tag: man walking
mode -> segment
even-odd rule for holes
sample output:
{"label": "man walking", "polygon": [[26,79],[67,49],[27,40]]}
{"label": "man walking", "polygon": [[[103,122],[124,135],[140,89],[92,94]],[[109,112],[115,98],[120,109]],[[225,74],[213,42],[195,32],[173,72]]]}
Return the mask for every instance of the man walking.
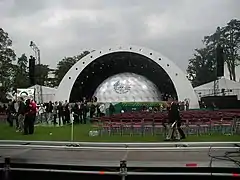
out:
{"label": "man walking", "polygon": [[169,110],[169,116],[168,114],[170,125],[171,123],[171,127],[170,127],[172,131],[173,132],[169,133],[170,137],[170,139],[165,139],[168,140],[175,140],[175,139],[174,135],[175,137],[176,130],[178,131],[180,135],[180,139],[185,139],[185,135],[182,129],[181,128],[181,119],[179,110],[179,106],[176,102],[172,102]]}

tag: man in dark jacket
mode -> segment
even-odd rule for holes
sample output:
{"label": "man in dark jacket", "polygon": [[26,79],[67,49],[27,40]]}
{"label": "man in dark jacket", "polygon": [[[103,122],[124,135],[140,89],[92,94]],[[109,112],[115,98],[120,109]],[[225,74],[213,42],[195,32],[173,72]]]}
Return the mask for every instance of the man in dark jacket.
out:
{"label": "man in dark jacket", "polygon": [[179,104],[175,102],[172,102],[171,105],[169,112],[169,121],[172,125],[171,124],[172,128],[172,131],[170,139],[174,140],[174,138],[175,140],[174,135],[177,127],[177,131],[178,131],[180,135],[180,139],[185,139],[185,135],[182,129],[181,128],[181,118],[179,110]]}
{"label": "man in dark jacket", "polygon": [[19,124],[18,131],[23,132],[24,128],[24,122],[26,107],[24,101],[24,100],[21,96],[18,102],[19,104],[18,113],[17,111],[17,116]]}

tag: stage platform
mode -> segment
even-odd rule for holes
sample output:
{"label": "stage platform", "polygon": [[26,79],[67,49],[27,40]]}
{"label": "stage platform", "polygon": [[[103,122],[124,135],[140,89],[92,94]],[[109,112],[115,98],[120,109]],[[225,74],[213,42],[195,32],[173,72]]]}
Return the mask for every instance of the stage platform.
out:
{"label": "stage platform", "polygon": [[[127,161],[127,167],[141,168],[139,167],[187,167],[191,166],[198,167],[218,167],[235,168],[240,167],[235,163],[229,160],[229,156],[236,161],[240,161],[240,142],[231,142],[227,143],[223,142],[215,143],[156,143],[87,143],[81,142],[77,143],[61,142],[34,142],[12,141],[0,141],[0,163],[3,164],[6,158],[10,158],[12,164],[17,164],[21,163],[28,164],[54,165],[77,166],[119,167],[120,161]],[[211,158],[210,156],[214,157],[216,158]]]}

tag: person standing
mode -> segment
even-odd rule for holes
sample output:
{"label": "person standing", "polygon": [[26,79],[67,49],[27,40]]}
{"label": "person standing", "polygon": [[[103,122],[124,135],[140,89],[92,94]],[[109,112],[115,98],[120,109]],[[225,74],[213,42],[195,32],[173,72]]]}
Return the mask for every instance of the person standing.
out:
{"label": "person standing", "polygon": [[76,102],[73,106],[72,111],[74,120],[74,124],[79,124],[79,106]]}
{"label": "person standing", "polygon": [[110,102],[109,111],[109,116],[112,116],[115,112],[115,108],[113,104],[111,103]]}
{"label": "person standing", "polygon": [[52,120],[53,116],[53,104],[50,100],[49,102],[46,109],[47,115],[47,121],[49,125],[49,121],[50,123],[53,119]]}
{"label": "person standing", "polygon": [[20,97],[18,102],[19,104],[18,113],[17,111],[17,116],[19,124],[18,131],[23,132],[24,130],[24,120],[25,116],[24,116],[26,108],[25,106],[24,99],[21,97]]}
{"label": "person standing", "polygon": [[7,122],[9,123],[10,127],[13,127],[13,115],[11,114],[13,114],[15,110],[14,107],[13,102],[11,99],[9,103],[8,102],[7,111]]}
{"label": "person standing", "polygon": [[84,96],[83,101],[83,105],[82,103],[83,109],[83,123],[86,124],[87,113],[88,111],[88,106],[86,98]]}
{"label": "person standing", "polygon": [[26,102],[26,110],[25,114],[24,127],[24,134],[26,135],[35,133],[34,132],[34,123],[36,116],[36,111],[37,111],[35,102],[30,100],[31,99],[27,99]]}
{"label": "person standing", "polygon": [[70,114],[71,116],[69,104],[68,102],[66,105],[65,103],[64,109],[64,113],[65,117],[64,121],[65,119],[65,123],[70,124]]}
{"label": "person standing", "polygon": [[30,99],[27,99],[26,102],[25,118],[24,121],[24,135],[28,135],[29,134],[29,130],[30,122],[31,121],[30,118],[31,118],[30,115]]}
{"label": "person standing", "polygon": [[60,103],[59,101],[57,109],[59,122],[59,126],[61,126],[61,124],[65,122],[64,119],[64,108],[61,101]]}
{"label": "person standing", "polygon": [[53,121],[54,127],[57,123],[57,119],[58,109],[58,102],[55,102],[53,106]]}
{"label": "person standing", "polygon": [[95,111],[96,108],[94,103],[93,100],[90,104],[90,118],[93,118]]}
{"label": "person standing", "polygon": [[82,100],[79,104],[79,115],[81,125],[83,122],[83,112],[84,106],[83,108],[83,104]]}
{"label": "person standing", "polygon": [[13,106],[14,109],[13,118],[15,120],[16,132],[18,132],[19,128],[18,114],[17,113],[19,108],[19,104],[18,101],[13,100],[15,101],[12,103],[14,103]]}

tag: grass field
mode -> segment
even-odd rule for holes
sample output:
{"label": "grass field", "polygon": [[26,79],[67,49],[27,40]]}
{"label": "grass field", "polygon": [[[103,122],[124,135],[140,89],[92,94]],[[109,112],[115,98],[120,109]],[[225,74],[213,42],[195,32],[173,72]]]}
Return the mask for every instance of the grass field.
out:
{"label": "grass field", "polygon": [[[31,135],[22,135],[21,133],[15,132],[15,129],[8,126],[8,125],[0,123],[0,140],[24,140],[59,141],[71,141],[71,126],[57,127],[47,127],[39,126],[35,128],[35,134]],[[141,135],[132,136],[126,135],[122,136],[118,135],[108,136],[108,135],[92,137],[89,136],[88,133],[91,129],[91,125],[78,125],[74,126],[74,141],[87,141],[110,142],[162,142],[164,139],[164,137],[160,135],[153,136],[151,135],[139,136]],[[198,136],[192,135],[187,137],[186,141],[223,141],[240,141],[240,135],[227,136],[225,135],[214,135],[208,136],[210,135]]]}

